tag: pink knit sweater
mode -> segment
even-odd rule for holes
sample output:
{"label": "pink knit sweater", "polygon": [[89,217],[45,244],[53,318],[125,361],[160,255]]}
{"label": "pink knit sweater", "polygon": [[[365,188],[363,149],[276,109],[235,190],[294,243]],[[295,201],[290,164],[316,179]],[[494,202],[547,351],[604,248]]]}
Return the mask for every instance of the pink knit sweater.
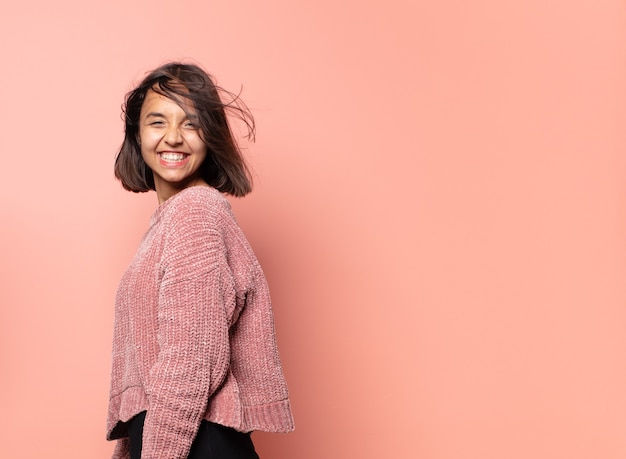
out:
{"label": "pink knit sweater", "polygon": [[186,459],[202,418],[243,431],[261,430],[273,432],[285,432],[294,430],[286,386],[277,351],[269,291],[262,269],[233,215],[227,200],[214,188],[195,186],[183,190],[160,205],[151,218],[150,228],[144,236],[137,253],[121,281],[116,298],[111,387],[107,431],[108,440],[118,439],[113,458],[127,459],[129,455],[125,422],[141,411],[147,410],[143,436],[142,459]]}

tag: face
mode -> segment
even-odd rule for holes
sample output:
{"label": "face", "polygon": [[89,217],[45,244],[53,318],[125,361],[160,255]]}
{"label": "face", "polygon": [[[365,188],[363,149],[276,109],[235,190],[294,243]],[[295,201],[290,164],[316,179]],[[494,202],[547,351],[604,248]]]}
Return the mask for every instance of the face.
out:
{"label": "face", "polygon": [[200,177],[200,167],[207,155],[207,148],[200,135],[200,131],[197,124],[197,117],[195,109],[190,105],[182,107],[172,100],[149,89],[143,103],[140,115],[139,137],[142,157],[153,172],[156,192],[161,203],[183,189],[193,185],[207,185]]}

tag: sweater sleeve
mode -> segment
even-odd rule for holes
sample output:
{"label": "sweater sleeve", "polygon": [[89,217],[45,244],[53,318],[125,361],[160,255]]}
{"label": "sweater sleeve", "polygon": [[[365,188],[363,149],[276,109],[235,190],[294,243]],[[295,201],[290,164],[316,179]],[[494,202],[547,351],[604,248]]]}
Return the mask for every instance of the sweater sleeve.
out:
{"label": "sweater sleeve", "polygon": [[146,388],[149,405],[144,425],[142,459],[183,459],[187,456],[212,393],[216,391],[227,374],[230,356],[227,315],[224,298],[221,263],[225,251],[222,238],[207,221],[207,215],[186,210],[165,236],[161,281],[157,310],[157,338],[159,349],[157,360],[150,370]]}
{"label": "sweater sleeve", "polygon": [[111,459],[130,459],[130,446],[128,438],[122,438],[117,440],[115,446],[113,454]]}

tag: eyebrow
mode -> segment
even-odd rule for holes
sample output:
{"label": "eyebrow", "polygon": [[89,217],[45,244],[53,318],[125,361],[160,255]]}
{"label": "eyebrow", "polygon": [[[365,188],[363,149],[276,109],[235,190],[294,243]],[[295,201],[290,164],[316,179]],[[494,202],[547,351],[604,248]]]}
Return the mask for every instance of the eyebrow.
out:
{"label": "eyebrow", "polygon": [[[158,117],[165,118],[165,115],[159,112],[151,112],[147,114],[146,113],[146,118],[153,117]],[[187,112],[186,117],[191,120],[198,120],[199,118],[198,114],[192,113],[188,113]]]}

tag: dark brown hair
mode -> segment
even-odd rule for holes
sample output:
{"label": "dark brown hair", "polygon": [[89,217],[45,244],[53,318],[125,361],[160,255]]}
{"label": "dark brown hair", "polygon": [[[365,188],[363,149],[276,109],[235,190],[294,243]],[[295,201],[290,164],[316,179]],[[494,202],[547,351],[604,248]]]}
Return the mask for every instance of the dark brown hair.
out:
{"label": "dark brown hair", "polygon": [[[115,160],[115,177],[119,179],[125,189],[134,192],[144,192],[155,189],[153,174],[142,158],[139,142],[139,122],[142,105],[148,91],[152,90],[182,105],[190,100],[197,112],[200,134],[207,147],[207,156],[200,169],[201,177],[210,185],[222,192],[237,196],[244,196],[252,190],[251,175],[231,130],[226,113],[233,115],[243,122],[247,130],[247,138],[254,142],[255,128],[254,120],[249,110],[238,95],[229,92],[217,86],[212,77],[196,65],[173,62],[164,65],[149,73],[139,85],[127,94],[122,108],[125,122],[125,138]],[[226,97],[227,101],[223,103],[221,95]]]}

